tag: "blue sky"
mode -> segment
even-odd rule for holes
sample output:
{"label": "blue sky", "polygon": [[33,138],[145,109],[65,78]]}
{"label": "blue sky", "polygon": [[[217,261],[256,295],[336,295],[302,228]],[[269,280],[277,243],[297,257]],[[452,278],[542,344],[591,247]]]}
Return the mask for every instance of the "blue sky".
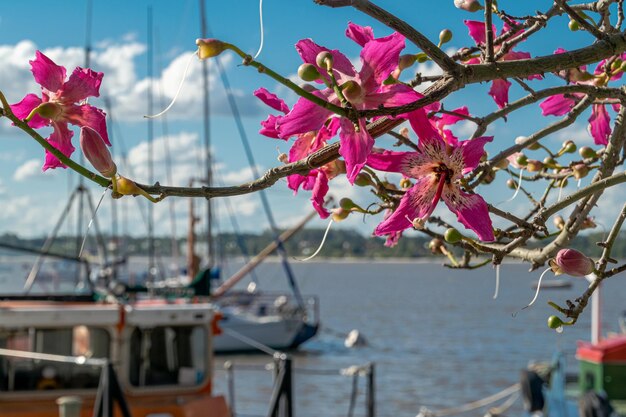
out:
{"label": "blue sky", "polygon": [[[147,9],[152,8],[154,31],[154,67],[155,103],[167,103],[178,86],[181,74],[200,34],[199,1],[147,1],[93,0],[91,68],[105,73],[100,98],[89,102],[103,108],[103,97],[111,98],[114,123],[109,125],[114,145],[112,149],[122,174],[147,183],[146,138],[146,93]],[[83,66],[86,34],[86,0],[49,2],[16,1],[0,10],[0,88],[11,102],[18,102],[26,93],[39,91],[30,74],[28,62],[38,48],[70,71],[77,65]],[[23,133],[0,121],[0,233],[11,232],[26,236],[45,235],[51,230],[66,203],[70,190],[77,185],[77,176],[66,170],[50,170],[42,174],[43,151]],[[284,75],[293,77],[301,61],[292,46],[300,39],[310,37],[320,44],[341,50],[357,64],[359,49],[343,35],[348,21],[372,26],[378,37],[392,32],[372,19],[351,8],[333,9],[319,6],[310,1],[265,0],[263,7],[265,44],[259,60]],[[155,179],[163,184],[186,185],[190,176],[200,176],[201,126],[200,64],[194,60],[181,97],[166,118],[155,122]],[[222,58],[261,172],[277,164],[277,151],[287,152],[290,144],[257,135],[259,122],[267,117],[268,110],[251,95],[260,85],[278,93],[292,105],[296,98],[273,81],[249,68],[238,66],[239,59],[229,53]],[[219,78],[211,66],[212,140],[218,178],[226,184],[237,184],[252,178]],[[450,51],[473,44],[461,20],[480,18],[454,8],[452,1],[403,0],[378,2],[382,6],[400,15],[434,41],[443,28],[450,28],[455,36],[449,45]],[[245,51],[254,54],[260,41],[258,0],[239,0],[231,2],[208,1],[208,23],[213,36],[235,44]],[[489,132],[497,137],[487,150],[494,153],[519,135],[525,135],[555,120],[541,117],[535,108],[511,117],[507,123],[498,123]],[[291,225],[310,210],[307,193],[294,197],[283,181],[267,191],[280,226]],[[555,22],[556,35],[527,42],[518,49],[548,55],[559,46],[570,50],[591,41],[587,35],[567,32],[567,19]],[[473,114],[482,115],[497,108],[487,93],[488,85],[476,85],[444,102],[448,109],[467,104]],[[232,199],[238,222],[244,230],[257,231],[267,228],[256,194]],[[147,204],[137,199],[127,198],[116,202],[126,214],[129,234],[144,235],[146,230],[141,216]],[[548,143],[559,143],[570,137],[589,144],[585,116],[565,133],[547,139]],[[166,200],[155,207],[157,234],[171,232],[170,205]],[[368,205],[367,193],[336,180],[330,190],[337,197],[348,195]],[[178,234],[185,234],[187,202],[179,200],[174,204]],[[370,234],[379,219],[355,218],[345,223]],[[500,1],[501,6],[512,14],[528,14],[534,10],[523,10],[524,2]],[[500,187],[484,192],[490,203],[501,202],[510,190]],[[110,198],[106,197],[98,216],[103,229],[109,229]],[[230,227],[220,202],[217,209],[224,231]],[[173,164],[171,179],[166,176],[166,156],[168,148]],[[513,211],[521,208],[522,201],[516,200],[505,207]],[[103,190],[90,186],[94,200],[99,198]],[[460,125],[457,130],[462,134],[472,133],[468,125]],[[309,226],[324,228],[326,221],[314,220]],[[512,100],[524,94],[515,87],[511,91]],[[432,72],[432,65],[424,64],[418,70]],[[408,44],[407,51],[419,52],[414,46]]]}

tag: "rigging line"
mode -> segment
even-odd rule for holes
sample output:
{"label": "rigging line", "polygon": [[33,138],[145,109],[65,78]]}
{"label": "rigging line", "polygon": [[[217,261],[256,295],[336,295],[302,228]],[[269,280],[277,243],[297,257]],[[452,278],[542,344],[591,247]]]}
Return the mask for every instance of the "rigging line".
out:
{"label": "rigging line", "polygon": [[[238,246],[243,256],[244,260],[244,265],[249,263],[251,258],[240,232],[240,228],[238,223],[230,200],[228,199],[223,199],[226,209],[228,213],[231,224],[235,233],[235,238]],[[257,284],[259,283],[258,277],[254,269],[250,271],[251,278],[254,283]],[[215,175],[217,180],[217,182],[220,186],[224,186],[223,180],[217,172]]]}
{"label": "rigging line", "polygon": [[263,344],[236,331],[232,329],[222,328],[222,331],[226,334],[247,344],[271,356],[275,356],[279,351],[274,350],[268,346]]}
{"label": "rigging line", "polygon": [[254,55],[253,59],[256,59],[260,54],[263,48],[264,44],[264,33],[263,12],[263,0],[259,0],[259,9],[260,31],[260,43],[259,48],[255,55]]}
{"label": "rigging line", "polygon": [[[168,204],[170,223],[171,243],[171,247],[173,259],[173,264],[178,272],[180,268],[180,254],[178,249],[177,240],[176,215],[175,210],[176,199],[168,199]],[[161,120],[165,158],[166,180],[171,184],[173,183],[172,164],[172,156],[170,151],[169,134],[169,130],[166,115]],[[158,26],[155,31],[155,51],[157,56],[161,56],[160,43]],[[163,91],[163,81],[161,76],[158,86],[158,94],[159,104],[162,105],[164,96]],[[158,60],[157,71],[161,73],[163,72],[162,60]]]}
{"label": "rigging line", "polygon": [[[215,60],[228,100],[246,155],[254,177],[260,177],[247,135],[244,128],[239,111],[226,74],[221,64],[220,60]],[[284,245],[277,237],[278,229],[272,213],[268,198],[265,190],[260,190],[259,193],[262,203],[263,208],[270,224],[270,226],[274,234],[277,245],[276,249],[280,256],[282,264],[299,306],[304,309],[304,303],[296,282],[294,276],[293,272],[287,260],[287,254]]]}
{"label": "rigging line", "polygon": [[[93,210],[92,216],[88,224],[85,232],[83,238],[78,255],[79,259],[81,257],[83,252],[86,241],[91,227],[95,222],[97,212],[108,190],[106,187],[100,198],[97,204]],[[105,256],[105,258],[105,264],[107,261]]]}

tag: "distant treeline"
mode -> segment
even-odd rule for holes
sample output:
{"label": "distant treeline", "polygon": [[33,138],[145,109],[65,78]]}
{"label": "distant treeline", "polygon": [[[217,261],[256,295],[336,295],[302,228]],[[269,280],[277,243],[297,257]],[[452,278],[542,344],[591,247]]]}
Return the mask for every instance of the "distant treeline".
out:
{"label": "distant treeline", "polygon": [[[401,239],[396,247],[390,248],[384,246],[384,239],[363,235],[353,230],[334,229],[328,235],[323,248],[317,256],[339,258],[344,257],[367,258],[412,258],[428,256],[430,252],[428,245],[430,238],[418,236],[406,236]],[[218,257],[240,256],[244,253],[252,257],[272,242],[273,238],[270,232],[259,234],[242,234],[224,233],[217,236],[215,246]],[[94,254],[97,243],[104,244],[112,251],[117,247],[117,255],[135,256],[148,254],[149,242],[147,238],[127,236],[113,239],[109,236],[103,236],[99,239],[91,238],[87,249]],[[316,250],[323,238],[324,229],[304,229],[283,245],[290,256],[301,257],[308,256]],[[591,257],[598,257],[603,249],[595,243],[603,241],[604,234],[599,232],[576,237],[570,246],[579,250]],[[171,256],[175,246],[184,254],[186,241],[181,238],[174,243],[169,237],[155,237],[154,242],[155,252],[160,256]],[[0,243],[4,243],[31,248],[42,248],[46,237],[23,239],[14,234],[6,233],[0,236]],[[63,236],[56,239],[50,251],[67,254],[76,253],[82,240],[74,237]],[[626,233],[622,232],[616,241],[612,253],[613,258],[626,258]],[[207,250],[199,246],[196,251],[202,256]],[[0,253],[5,251],[0,247]]]}

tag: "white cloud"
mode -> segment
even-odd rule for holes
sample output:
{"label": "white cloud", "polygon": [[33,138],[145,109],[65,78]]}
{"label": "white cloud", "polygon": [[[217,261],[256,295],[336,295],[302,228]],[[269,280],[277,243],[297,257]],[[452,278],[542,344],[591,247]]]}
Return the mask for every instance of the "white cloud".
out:
{"label": "white cloud", "polygon": [[15,171],[13,175],[13,179],[17,181],[23,181],[31,179],[45,178],[46,173],[42,172],[42,161],[39,159],[30,159],[18,167]]}
{"label": "white cloud", "polygon": [[588,145],[594,146],[594,142],[592,137],[589,133],[587,127],[588,126],[587,122],[578,121],[565,128],[560,130],[556,135],[552,135],[551,138],[553,143],[561,143],[567,140],[571,140],[575,142],[578,147]]}
{"label": "white cloud", "polygon": [[[101,97],[111,97],[113,112],[118,119],[140,121],[147,110],[147,92],[150,85],[150,79],[138,76],[137,61],[146,54],[146,46],[136,41],[134,36],[128,36],[118,41],[107,40],[97,43],[91,54],[90,67],[105,74],[101,88]],[[160,111],[161,101],[166,105],[173,98],[178,88],[187,64],[191,60],[187,77],[177,102],[169,113],[168,117],[186,120],[199,117],[202,109],[202,72],[200,62],[191,56],[191,51],[187,51],[164,63],[162,72],[153,78],[155,112]],[[34,59],[37,45],[28,39],[13,45],[0,45],[0,78],[4,80],[4,92],[10,102],[18,102],[28,93],[36,93],[40,90],[33,78],[28,61]],[[76,66],[85,66],[84,49],[80,47],[52,47],[41,51],[59,65],[66,66],[68,77]],[[211,89],[212,111],[216,114],[231,114],[215,61],[209,65],[209,84]],[[241,91],[233,88],[232,93],[242,114],[260,114],[262,108],[256,100],[248,100]],[[235,62],[231,56],[218,57],[226,73],[231,72]],[[93,103],[98,106],[103,106],[99,100],[94,99]]]}

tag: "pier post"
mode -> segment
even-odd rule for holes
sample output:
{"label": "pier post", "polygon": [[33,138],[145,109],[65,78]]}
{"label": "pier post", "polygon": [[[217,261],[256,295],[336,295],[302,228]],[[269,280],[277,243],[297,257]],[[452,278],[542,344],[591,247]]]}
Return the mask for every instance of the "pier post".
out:
{"label": "pier post", "polygon": [[226,361],[224,364],[224,369],[225,367],[227,377],[228,393],[228,398],[231,416],[236,416],[235,405],[235,393],[234,370],[234,364],[230,361]]}
{"label": "pier post", "polygon": [[80,417],[81,408],[83,401],[80,397],[76,396],[61,396],[56,401],[59,407],[59,417]]}
{"label": "pier post", "polygon": [[375,415],[375,364],[370,362],[368,365],[367,379],[366,402],[366,406],[367,410],[366,417],[374,417]]}

